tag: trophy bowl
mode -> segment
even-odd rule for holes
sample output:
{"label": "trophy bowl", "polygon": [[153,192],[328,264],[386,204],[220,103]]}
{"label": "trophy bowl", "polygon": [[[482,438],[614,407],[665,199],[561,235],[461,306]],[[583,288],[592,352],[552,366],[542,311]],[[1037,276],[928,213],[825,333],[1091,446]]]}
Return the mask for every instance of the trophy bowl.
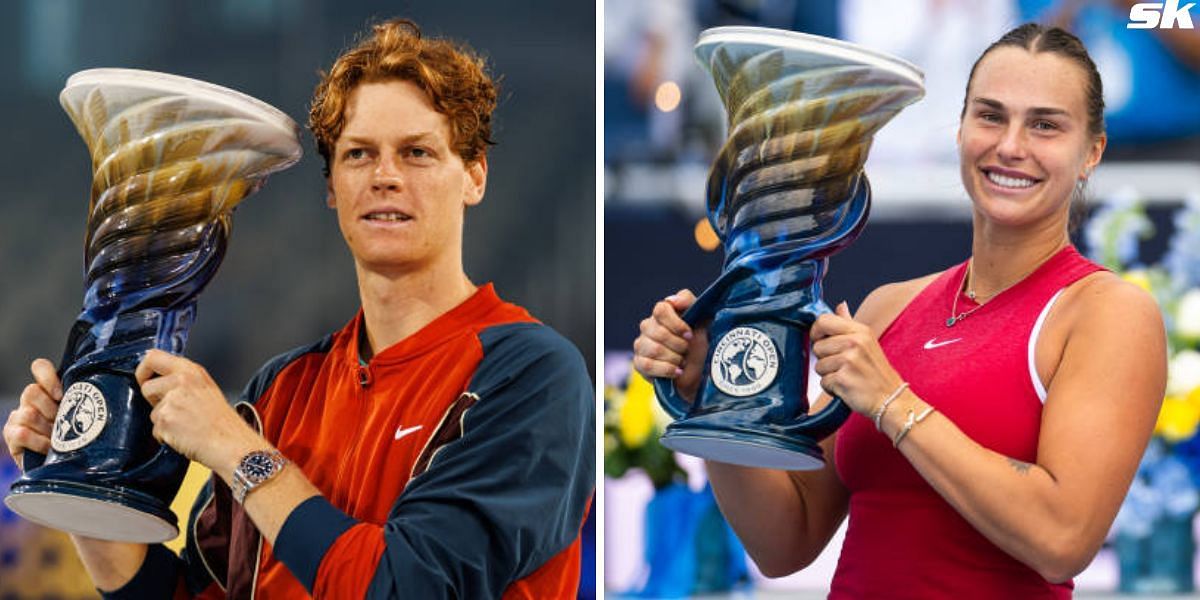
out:
{"label": "trophy bowl", "polygon": [[680,397],[670,380],[659,378],[653,382],[661,405],[675,419],[660,441],[670,449],[725,463],[792,470],[815,469],[825,465],[819,441],[834,432],[850,414],[838,397],[814,415],[807,397],[810,347],[809,331],[817,316],[830,311],[820,292],[829,257],[854,241],[865,226],[871,203],[871,190],[863,169],[874,134],[903,108],[923,97],[923,73],[905,61],[842,41],[787,31],[750,27],[722,27],[703,31],[695,48],[696,57],[712,77],[728,114],[728,136],[712,165],[707,183],[707,215],[724,248],[722,272],[682,316],[691,325],[709,322],[709,346],[700,390],[691,404]]}
{"label": "trophy bowl", "polygon": [[53,428],[50,451],[46,456],[26,451],[22,466],[25,474],[12,485],[4,503],[23,518],[52,528],[99,539],[151,543],[173,539],[179,526],[170,506],[186,472],[188,460],[153,438],[149,407],[133,375],[137,365],[150,348],[181,354],[195,315],[196,298],[221,264],[230,232],[232,209],[262,185],[268,175],[294,164],[301,156],[297,125],[286,114],[250,96],[198,80],[161,73],[123,69],[93,69],[71,75],[59,100],[89,148],[93,174],[84,245],[85,285],[83,308],[70,332],[59,372],[64,391]]}

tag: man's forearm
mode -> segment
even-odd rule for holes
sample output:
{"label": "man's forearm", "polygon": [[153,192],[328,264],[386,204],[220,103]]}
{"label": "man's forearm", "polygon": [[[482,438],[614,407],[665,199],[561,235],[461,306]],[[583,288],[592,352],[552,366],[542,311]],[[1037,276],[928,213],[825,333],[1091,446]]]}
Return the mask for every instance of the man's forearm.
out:
{"label": "man's forearm", "polygon": [[143,564],[148,548],[146,544],[100,540],[71,534],[72,540],[83,563],[95,586],[102,591],[111,592],[121,588],[131,580]]}
{"label": "man's forearm", "polygon": [[289,464],[276,478],[268,482],[247,497],[244,505],[246,512],[267,541],[273,546],[284,523],[293,510],[307,499],[320,494],[319,490],[312,485],[295,464]]}
{"label": "man's forearm", "polygon": [[[247,514],[268,543],[273,546],[283,524],[294,509],[305,500],[321,493],[312,485],[296,465],[289,463],[278,475],[255,489],[246,497],[244,505]],[[247,429],[240,440],[226,444],[207,467],[232,488],[234,471],[241,458],[253,450],[274,450],[272,446],[260,436]]]}

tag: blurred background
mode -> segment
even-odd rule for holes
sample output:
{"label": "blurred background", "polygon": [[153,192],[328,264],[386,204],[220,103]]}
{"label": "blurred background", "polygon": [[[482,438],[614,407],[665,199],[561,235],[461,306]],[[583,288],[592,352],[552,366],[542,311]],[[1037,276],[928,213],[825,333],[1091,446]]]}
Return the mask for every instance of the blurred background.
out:
{"label": "blurred background", "polygon": [[702,463],[664,451],[655,441],[666,423],[647,383],[630,373],[631,343],[655,301],[685,286],[698,293],[719,275],[722,253],[704,220],[705,179],[716,150],[724,139],[726,117],[709,76],[691,56],[699,32],[720,25],[768,26],[839,38],[904,58],[925,70],[926,98],[905,110],[876,136],[866,168],[874,193],[873,216],[859,240],[832,258],[823,296],[832,305],[845,299],[854,310],[870,290],[882,284],[938,271],[967,259],[970,251],[970,203],[960,183],[955,138],[970,66],[980,53],[1009,29],[1030,20],[1066,27],[1084,39],[1104,79],[1109,144],[1104,160],[1088,184],[1089,216],[1074,237],[1081,251],[1155,294],[1171,334],[1171,379],[1154,438],[1105,547],[1076,582],[1079,595],[1192,593],[1195,588],[1195,518],[1200,470],[1196,425],[1200,415],[1200,202],[1200,50],[1199,11],[1173,29],[1127,29],[1132,2],[1117,0],[657,0],[605,0],[604,58],[605,470],[605,587],[611,594],[639,597],[678,597],[696,594],[825,597],[840,549],[840,532],[817,562],[794,576],[776,580],[762,579],[725,528],[706,488]]}
{"label": "blurred background", "polygon": [[[0,6],[0,114],[10,115],[0,133],[0,346],[0,413],[6,416],[29,379],[28,365],[35,356],[58,360],[82,301],[84,223],[91,177],[87,149],[56,100],[68,75],[85,68],[118,67],[158,70],[206,80],[250,94],[280,108],[303,126],[317,75],[373,21],[402,16],[416,20],[426,34],[464,41],[483,54],[500,83],[501,97],[495,116],[486,201],[468,212],[465,239],[466,271],[475,283],[492,281],[503,298],[520,304],[575,343],[595,373],[595,115],[596,15],[593,3],[540,0],[517,3],[295,0],[214,0],[206,2],[143,0],[17,0]],[[259,366],[272,356],[319,338],[350,320],[358,306],[352,261],[338,230],[334,213],[326,208],[320,157],[307,131],[302,132],[305,156],[299,164],[275,176],[236,210],[230,247],[220,270],[200,299],[186,354],[206,366],[228,394],[236,394]],[[66,540],[42,532],[0,507],[0,599],[93,597],[90,584],[71,573],[77,564]],[[0,458],[0,491],[18,475],[6,452]]]}

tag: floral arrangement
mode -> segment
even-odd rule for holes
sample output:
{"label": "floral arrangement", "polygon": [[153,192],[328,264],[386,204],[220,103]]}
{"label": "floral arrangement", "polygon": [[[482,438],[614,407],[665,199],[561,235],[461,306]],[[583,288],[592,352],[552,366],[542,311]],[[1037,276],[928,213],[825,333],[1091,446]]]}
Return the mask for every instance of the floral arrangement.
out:
{"label": "floral arrangement", "polygon": [[604,422],[604,473],[614,478],[623,476],[630,468],[640,468],[648,475],[655,488],[660,490],[672,483],[687,481],[686,473],[675,461],[674,453],[661,445],[658,441],[671,419],[658,404],[651,383],[631,368],[630,356],[615,357],[606,357],[606,363],[614,366],[612,372],[606,374]]}
{"label": "floral arrangement", "polygon": [[694,490],[688,487],[688,473],[675,461],[675,455],[658,441],[672,420],[657,402],[652,384],[633,370],[630,353],[614,353],[606,356],[604,429],[605,475],[619,479],[631,469],[644,470],[656,491],[645,508],[643,538],[644,571],[634,589],[626,590],[622,596],[633,598],[689,598],[698,595],[723,593],[749,585],[749,573],[743,548],[719,511],[710,487]]}
{"label": "floral arrangement", "polygon": [[1151,293],[1161,306],[1168,337],[1168,379],[1166,393],[1151,442],[1144,456],[1134,481],[1113,526],[1113,532],[1120,538],[1145,539],[1156,533],[1156,524],[1165,521],[1184,521],[1190,531],[1192,517],[1200,505],[1200,438],[1196,433],[1200,420],[1200,196],[1190,197],[1174,216],[1174,232],[1163,260],[1159,264],[1147,265],[1139,262],[1139,241],[1154,235],[1154,227],[1147,215],[1144,203],[1135,191],[1127,189],[1115,194],[1103,204],[1088,222],[1084,233],[1093,259]]}

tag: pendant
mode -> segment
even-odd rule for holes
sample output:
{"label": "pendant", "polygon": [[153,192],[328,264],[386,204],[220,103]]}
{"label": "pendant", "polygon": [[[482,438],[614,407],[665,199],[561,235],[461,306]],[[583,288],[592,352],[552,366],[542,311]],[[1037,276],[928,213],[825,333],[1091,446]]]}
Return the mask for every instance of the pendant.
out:
{"label": "pendant", "polygon": [[956,317],[951,316],[946,322],[946,326],[948,327],[952,327],[957,321]]}

